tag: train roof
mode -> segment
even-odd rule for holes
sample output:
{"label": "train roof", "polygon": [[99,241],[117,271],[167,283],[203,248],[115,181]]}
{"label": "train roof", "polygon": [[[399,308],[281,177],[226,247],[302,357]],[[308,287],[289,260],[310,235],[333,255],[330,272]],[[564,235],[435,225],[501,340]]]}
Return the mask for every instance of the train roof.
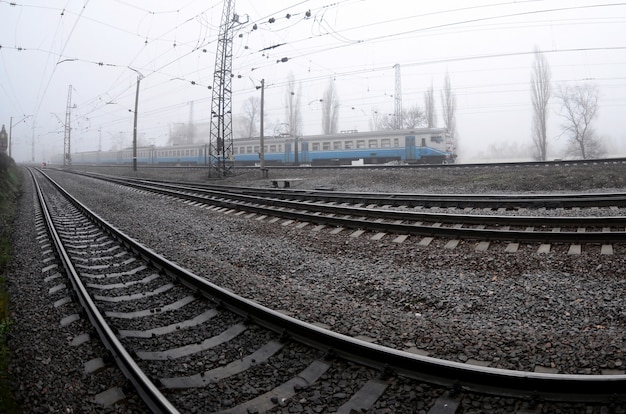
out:
{"label": "train roof", "polygon": [[355,131],[348,131],[336,134],[331,134],[311,135],[298,137],[302,139],[311,139],[315,140],[320,139],[333,139],[356,138],[381,137],[406,136],[433,133],[439,134],[448,132],[445,128],[416,128],[412,129],[394,130],[370,131],[361,132]]}
{"label": "train roof", "polygon": [[[413,128],[415,129],[392,130],[370,131],[361,132],[357,131],[349,131],[333,134],[306,135],[297,137],[300,140],[312,141],[319,140],[335,140],[367,138],[379,138],[405,136],[427,134],[445,134],[448,132],[446,128]],[[283,134],[279,136],[266,136],[265,138],[270,141],[274,139],[293,140],[296,138],[291,136]],[[260,137],[251,137],[247,138],[235,138],[234,143],[240,143],[248,141],[258,141]]]}

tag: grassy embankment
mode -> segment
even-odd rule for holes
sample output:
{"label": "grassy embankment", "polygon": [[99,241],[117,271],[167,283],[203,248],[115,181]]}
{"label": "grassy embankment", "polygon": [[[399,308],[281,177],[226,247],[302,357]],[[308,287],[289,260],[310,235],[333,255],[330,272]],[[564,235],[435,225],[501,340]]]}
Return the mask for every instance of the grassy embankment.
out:
{"label": "grassy embankment", "polygon": [[0,413],[13,414],[21,412],[12,395],[10,379],[8,374],[9,350],[6,343],[6,336],[12,324],[9,315],[9,299],[6,287],[7,269],[11,254],[11,238],[13,219],[15,215],[17,200],[19,195],[21,175],[13,160],[4,154],[0,154]]}

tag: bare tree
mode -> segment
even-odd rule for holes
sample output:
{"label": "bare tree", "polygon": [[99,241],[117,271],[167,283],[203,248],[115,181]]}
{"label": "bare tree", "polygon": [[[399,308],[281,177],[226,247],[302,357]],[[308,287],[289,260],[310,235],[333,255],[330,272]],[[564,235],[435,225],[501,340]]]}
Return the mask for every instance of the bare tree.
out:
{"label": "bare tree", "polygon": [[409,109],[401,111],[402,125],[397,124],[398,117],[394,114],[382,114],[377,110],[372,110],[372,117],[370,122],[370,126],[374,130],[380,131],[384,130],[405,129],[411,129],[424,126],[425,122],[425,116],[423,111],[416,104]]}
{"label": "bare tree", "polygon": [[536,47],[535,52],[535,58],[531,80],[531,93],[533,109],[533,117],[531,130],[533,142],[533,158],[544,162],[547,158],[547,150],[548,146],[547,139],[547,107],[552,94],[551,85],[551,70],[545,57]]}
{"label": "bare tree", "polygon": [[599,94],[597,86],[592,84],[583,84],[585,85],[567,86],[563,86],[558,89],[557,96],[561,104],[561,115],[565,120],[561,127],[563,135],[567,136],[570,142],[570,146],[568,150],[568,154],[573,156],[580,157],[583,159],[596,158],[604,154],[604,150],[600,140],[592,126],[593,121],[597,118]]}
{"label": "bare tree", "polygon": [[430,86],[424,94],[424,102],[425,106],[424,111],[425,123],[428,128],[433,128],[436,126],[437,118],[436,120],[435,105],[434,90],[432,82]]}
{"label": "bare tree", "polygon": [[243,129],[244,137],[253,137],[257,136],[258,132],[257,123],[259,122],[260,114],[260,98],[255,96],[251,96],[244,102],[243,109],[243,117],[242,115]]}
{"label": "bare tree", "polygon": [[447,72],[444,83],[444,87],[441,93],[442,107],[442,112],[444,123],[444,127],[447,129],[454,149],[456,146],[456,97],[452,89],[449,75]]}
{"label": "bare tree", "polygon": [[300,106],[300,86],[298,86],[298,90],[296,93],[296,82],[293,73],[289,73],[285,98],[286,118],[286,123],[289,127],[289,134],[292,136],[301,136],[302,120]]}
{"label": "bare tree", "polygon": [[426,120],[425,113],[416,105],[414,105],[407,110],[403,110],[403,123],[402,127],[405,129],[411,129],[415,128],[422,127],[426,124]]}
{"label": "bare tree", "polygon": [[395,118],[394,114],[383,114],[377,110],[373,110],[372,114],[372,118],[371,123],[372,121],[374,127],[373,129],[377,131],[386,130],[395,130]]}
{"label": "bare tree", "polygon": [[377,131],[381,130],[380,125],[382,118],[380,111],[377,107],[373,107],[371,111],[371,117],[369,122],[369,126],[371,131]]}
{"label": "bare tree", "polygon": [[338,97],[335,85],[334,80],[331,78],[325,91],[322,103],[322,126],[323,134],[336,134],[338,127],[338,112],[339,108]]}

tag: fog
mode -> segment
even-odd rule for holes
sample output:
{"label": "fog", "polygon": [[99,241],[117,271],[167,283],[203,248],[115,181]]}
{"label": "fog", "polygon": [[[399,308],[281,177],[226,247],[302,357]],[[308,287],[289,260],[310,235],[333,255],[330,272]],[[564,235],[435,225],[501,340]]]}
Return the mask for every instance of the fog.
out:
{"label": "fog", "polygon": [[[505,1],[449,0],[434,2],[357,0],[331,1],[232,1],[239,20],[234,29],[232,69],[232,116],[241,116],[246,99],[259,95],[260,80],[265,79],[265,112],[266,134],[271,135],[285,122],[285,98],[289,73],[296,79],[304,135],[322,133],[322,107],[320,100],[330,79],[334,79],[339,101],[339,130],[370,131],[372,113],[392,114],[399,80],[403,107],[424,106],[424,92],[433,84],[439,126],[443,126],[440,92],[448,73],[457,102],[456,115],[459,161],[530,159],[532,106],[530,95],[530,81],[535,47],[544,53],[551,69],[553,85],[594,83],[600,92],[599,115],[594,125],[610,156],[626,156],[626,130],[623,123],[626,106],[626,3],[582,0]],[[118,0],[99,2],[87,0],[31,0],[27,2],[0,1],[0,124],[12,125],[12,156],[18,161],[44,161],[63,151],[64,134],[69,119],[72,152],[125,147],[131,145],[137,79],[139,75],[138,132],[141,143],[164,145],[176,125],[210,123],[213,77],[223,2],[210,1]],[[559,103],[552,97],[549,115],[549,158],[561,158],[568,139],[560,131]],[[400,65],[401,79],[396,79],[394,67]]]}

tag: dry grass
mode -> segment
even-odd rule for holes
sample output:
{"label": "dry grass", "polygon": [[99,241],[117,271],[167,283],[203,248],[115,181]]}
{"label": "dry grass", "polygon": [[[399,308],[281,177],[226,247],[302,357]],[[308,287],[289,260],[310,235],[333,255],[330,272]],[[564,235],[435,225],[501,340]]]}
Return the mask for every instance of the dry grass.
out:
{"label": "dry grass", "polygon": [[20,180],[21,175],[13,162],[4,154],[0,154],[0,413],[12,414],[21,412],[13,396],[11,386],[11,379],[8,373],[8,365],[10,357],[10,352],[6,343],[6,336],[10,330],[11,324],[9,309],[9,297],[7,292],[6,283],[8,275],[8,264],[11,258],[11,243],[12,225],[15,214],[17,200],[19,196]]}

